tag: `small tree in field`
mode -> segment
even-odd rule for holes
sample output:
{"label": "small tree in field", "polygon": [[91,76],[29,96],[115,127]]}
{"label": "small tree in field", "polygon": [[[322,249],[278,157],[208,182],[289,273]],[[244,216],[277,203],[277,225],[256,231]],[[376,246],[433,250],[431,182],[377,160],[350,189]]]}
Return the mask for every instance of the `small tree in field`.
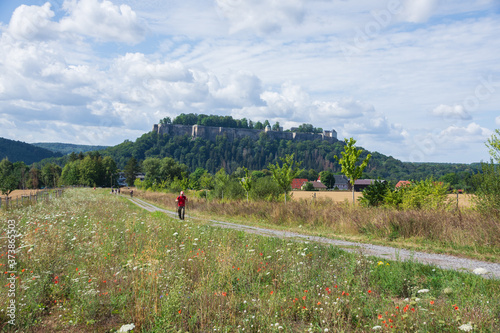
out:
{"label": "small tree in field", "polygon": [[494,134],[492,134],[491,139],[490,137],[485,145],[489,148],[489,152],[492,158],[498,162],[496,163],[500,163],[500,129],[496,129]]}
{"label": "small tree in field", "polygon": [[280,158],[282,164],[281,168],[278,161],[276,164],[277,165],[269,164],[268,168],[272,173],[273,178],[278,185],[280,189],[285,195],[285,205],[286,203],[286,197],[288,193],[291,189],[291,184],[294,178],[303,171],[300,168],[301,162],[294,162],[294,154],[291,155],[288,155],[284,158]]}
{"label": "small tree in field", "polygon": [[492,158],[490,163],[482,163],[482,172],[479,176],[480,182],[478,190],[476,192],[476,205],[479,210],[487,214],[493,214],[500,217],[500,166],[494,162],[500,163],[500,138],[496,134],[500,135],[500,131],[498,128],[487,142],[486,145],[489,149],[490,154]]}
{"label": "small tree in field", "polygon": [[338,159],[337,155],[334,156],[341,166],[342,167],[341,172],[347,177],[352,188],[353,204],[355,203],[354,196],[354,187],[355,181],[361,177],[363,171],[366,167],[371,157],[371,154],[368,154],[367,156],[359,166],[356,165],[361,154],[363,150],[359,150],[354,146],[357,141],[352,138],[348,139],[346,138],[344,139],[345,145],[344,150],[345,151],[341,152],[342,157]]}
{"label": "small tree in field", "polygon": [[249,173],[247,168],[243,168],[243,169],[245,173],[245,177],[243,177],[240,181],[240,183],[243,188],[246,192],[247,198],[247,203],[248,201],[248,193],[250,192],[252,185],[252,180],[250,175],[249,177]]}

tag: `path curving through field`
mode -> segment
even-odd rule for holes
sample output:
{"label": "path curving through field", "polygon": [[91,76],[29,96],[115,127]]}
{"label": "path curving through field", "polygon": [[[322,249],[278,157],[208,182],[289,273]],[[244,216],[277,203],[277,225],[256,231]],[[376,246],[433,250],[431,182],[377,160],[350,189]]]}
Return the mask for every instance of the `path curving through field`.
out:
{"label": "path curving through field", "polygon": [[[310,242],[315,242],[337,246],[348,252],[359,252],[367,256],[375,256],[383,259],[392,260],[412,260],[426,264],[431,264],[444,269],[452,269],[467,272],[472,272],[478,269],[483,269],[482,271],[487,273],[481,275],[487,278],[493,278],[500,279],[500,264],[480,261],[476,260],[456,257],[454,256],[413,251],[384,246],[338,240],[315,236],[306,235],[293,232],[268,229],[238,224],[215,220],[207,220],[212,226],[226,228],[243,231],[264,236],[290,239],[295,241]],[[162,209],[138,198],[128,198],[136,205],[151,212],[159,211],[172,216],[176,217],[178,213],[171,211]],[[186,218],[189,218],[189,211],[186,211]]]}

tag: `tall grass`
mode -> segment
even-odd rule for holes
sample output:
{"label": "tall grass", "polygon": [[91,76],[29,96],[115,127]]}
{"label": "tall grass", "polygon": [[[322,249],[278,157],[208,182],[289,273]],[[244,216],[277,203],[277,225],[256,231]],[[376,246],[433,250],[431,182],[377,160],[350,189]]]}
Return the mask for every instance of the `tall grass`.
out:
{"label": "tall grass", "polygon": [[[201,222],[179,221],[160,213],[149,213],[118,197],[103,192],[81,189],[67,191],[64,197],[44,206],[39,205],[0,214],[2,220],[16,219],[21,237],[18,241],[18,274],[16,327],[8,326],[5,312],[0,312],[3,331],[36,331],[55,332],[115,331],[123,324],[134,323],[139,332],[366,332],[374,329],[385,332],[399,331],[454,332],[469,322],[476,331],[494,332],[499,330],[500,305],[497,300],[500,290],[500,282],[465,273],[445,271],[412,262],[387,262],[312,243],[297,243],[211,227]],[[253,213],[278,217],[279,211],[260,209]],[[0,308],[6,310],[7,298],[1,297]],[[198,209],[206,203],[192,202],[193,209]],[[220,204],[231,212],[234,205]],[[288,217],[279,223],[290,223]]]}
{"label": "tall grass", "polygon": [[[406,242],[430,249],[437,247],[446,252],[495,261],[500,260],[500,222],[494,215],[486,215],[472,209],[450,210],[400,210],[388,208],[354,206],[344,203],[336,203],[326,199],[304,200],[295,200],[286,204],[282,203],[234,201],[209,201],[190,197],[189,210],[194,213],[205,214],[209,216],[217,215],[242,219],[250,223],[261,223],[289,228],[301,228],[306,230],[341,236],[363,237],[373,240]],[[140,191],[136,194],[143,198],[170,208],[175,209],[175,195],[171,194],[144,191]]]}

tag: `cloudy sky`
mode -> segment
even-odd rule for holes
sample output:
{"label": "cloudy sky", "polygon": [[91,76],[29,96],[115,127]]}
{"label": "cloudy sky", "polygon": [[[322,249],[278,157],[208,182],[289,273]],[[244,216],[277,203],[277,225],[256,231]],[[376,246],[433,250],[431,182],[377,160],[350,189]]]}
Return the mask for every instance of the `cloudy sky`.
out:
{"label": "cloudy sky", "polygon": [[360,146],[406,161],[425,162],[476,162],[489,159],[484,143],[500,123],[500,0],[176,0],[91,0],[19,1],[1,0],[0,8],[0,137],[29,142],[60,142],[85,144],[114,145],[126,139],[133,140],[147,131],[163,117],[193,112],[280,123],[285,129],[304,123],[337,131],[339,139],[354,137]]}

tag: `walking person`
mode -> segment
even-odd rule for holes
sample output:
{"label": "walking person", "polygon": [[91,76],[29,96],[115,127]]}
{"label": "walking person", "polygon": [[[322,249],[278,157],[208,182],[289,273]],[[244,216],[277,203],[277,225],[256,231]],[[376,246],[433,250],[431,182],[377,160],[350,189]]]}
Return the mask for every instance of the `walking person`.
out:
{"label": "walking person", "polygon": [[183,191],[181,191],[179,196],[177,197],[175,201],[178,203],[178,214],[180,219],[183,220],[184,220],[185,208],[185,206],[187,202],[187,197],[185,196]]}

